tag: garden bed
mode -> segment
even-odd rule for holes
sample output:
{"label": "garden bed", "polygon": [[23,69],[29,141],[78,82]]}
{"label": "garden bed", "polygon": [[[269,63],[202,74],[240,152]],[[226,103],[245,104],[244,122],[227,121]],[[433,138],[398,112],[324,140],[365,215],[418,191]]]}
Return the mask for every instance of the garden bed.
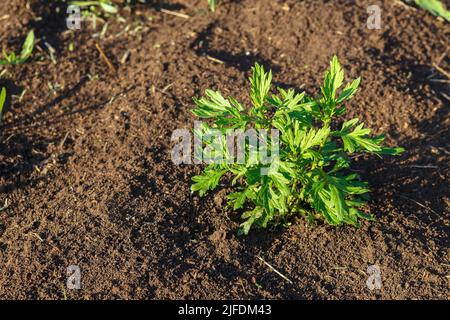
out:
{"label": "garden bed", "polygon": [[[215,13],[209,12],[205,1],[164,1],[139,6],[131,12],[121,12],[126,21],[109,20],[104,36],[92,37],[102,29],[102,22],[95,31],[86,23],[81,30],[67,31],[63,12],[57,13],[54,6],[41,1],[12,0],[0,8],[2,46],[18,49],[28,30],[33,29],[40,41],[30,62],[9,68],[0,81],[10,94],[1,127],[0,154],[0,207],[7,206],[0,213],[0,298],[101,299],[181,299],[185,298],[246,299],[272,298],[299,299],[354,299],[449,298],[449,200],[448,196],[449,160],[449,84],[444,72],[449,69],[449,24],[423,11],[390,0],[378,1],[382,9],[382,29],[370,30],[366,27],[368,1],[221,1]],[[274,84],[286,88],[294,87],[314,94],[334,53],[342,61],[348,80],[362,76],[361,88],[348,106],[348,118],[358,117],[378,133],[387,133],[387,145],[402,146],[408,151],[398,157],[359,157],[354,166],[373,190],[370,210],[377,218],[376,222],[364,221],[361,228],[346,226],[336,228],[320,222],[314,227],[299,216],[290,227],[250,232],[248,236],[237,236],[240,215],[225,208],[228,185],[202,198],[190,193],[191,177],[201,172],[201,165],[174,165],[171,159],[171,133],[178,128],[193,128],[192,97],[201,95],[206,88],[214,88],[249,105],[248,78],[251,66],[257,61],[274,72]],[[370,291],[366,285],[368,267],[377,264],[381,270],[382,288]],[[81,267],[81,290],[69,290],[66,286],[68,265]],[[116,68],[112,71],[98,53],[97,42]],[[189,19],[164,13],[161,9],[185,13]],[[279,277],[262,259],[290,280]],[[52,60],[46,42],[56,51]]]}

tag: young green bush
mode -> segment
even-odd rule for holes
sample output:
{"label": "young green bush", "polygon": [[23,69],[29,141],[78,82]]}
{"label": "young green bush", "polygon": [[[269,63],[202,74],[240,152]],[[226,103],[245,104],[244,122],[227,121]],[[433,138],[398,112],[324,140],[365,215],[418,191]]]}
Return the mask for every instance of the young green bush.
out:
{"label": "young green bush", "polygon": [[269,168],[268,173],[263,175],[261,170],[265,165],[258,159],[246,157],[245,163],[240,164],[230,161],[224,136],[213,138],[203,139],[203,146],[223,147],[225,161],[218,163],[209,163],[201,175],[192,177],[191,192],[197,192],[202,196],[208,191],[216,188],[221,178],[228,173],[233,176],[232,185],[238,184],[237,191],[228,195],[228,204],[235,210],[247,208],[241,217],[246,220],[241,224],[240,233],[247,234],[252,227],[264,228],[270,225],[284,224],[293,215],[302,214],[311,222],[321,216],[331,225],[337,226],[345,223],[358,226],[358,218],[372,220],[373,216],[359,210],[368,200],[369,189],[366,182],[361,181],[356,173],[352,172],[350,167],[351,161],[350,157],[356,153],[370,153],[378,155],[397,155],[405,150],[401,148],[389,148],[382,146],[384,135],[370,136],[371,130],[367,128],[356,118],[346,121],[336,130],[331,127],[331,121],[346,114],[345,102],[353,97],[360,83],[360,78],[349,83],[338,93],[344,81],[344,72],[336,56],[331,61],[330,69],[325,73],[325,79],[319,96],[315,98],[291,90],[278,89],[278,94],[269,94],[271,86],[272,72],[266,73],[261,65],[256,64],[252,69],[253,73],[250,79],[252,106],[246,110],[241,104],[231,97],[226,99],[218,92],[206,89],[205,96],[200,99],[194,98],[197,107],[192,112],[198,117],[211,120],[213,125],[204,124],[201,130],[194,132],[197,138],[202,139],[212,130],[218,130],[225,135],[228,129],[279,129],[279,157],[274,160],[276,170]]}
{"label": "young green bush", "polygon": [[16,56],[15,52],[7,53],[4,49],[3,52],[4,59],[0,59],[0,65],[13,64],[20,64],[26,62],[26,61],[31,55],[34,47],[35,41],[34,31],[32,29],[28,34],[22,46],[22,48],[21,52],[19,56]]}

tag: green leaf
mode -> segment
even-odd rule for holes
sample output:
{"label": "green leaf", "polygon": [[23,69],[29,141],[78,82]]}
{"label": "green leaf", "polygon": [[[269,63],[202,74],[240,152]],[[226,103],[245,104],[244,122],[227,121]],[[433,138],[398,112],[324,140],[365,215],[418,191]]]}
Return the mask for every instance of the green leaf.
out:
{"label": "green leaf", "polygon": [[376,220],[374,216],[372,214],[368,214],[356,209],[357,208],[350,208],[350,214],[360,218],[365,219],[370,221],[374,221]]}
{"label": "green leaf", "polygon": [[382,147],[380,152],[378,152],[378,154],[385,155],[393,155],[393,156],[402,154],[403,153],[406,151],[404,148],[400,147],[388,148],[390,147]]}
{"label": "green leaf", "polygon": [[351,99],[356,92],[360,84],[361,78],[357,78],[352,82],[348,84],[347,85],[341,93],[338,98],[336,102],[338,104],[350,99]]}
{"label": "green leaf", "polygon": [[28,34],[24,42],[20,56],[15,56],[17,55],[13,52],[12,51],[9,55],[4,49],[3,52],[4,59],[0,60],[0,65],[12,64],[20,64],[26,62],[27,59],[31,56],[34,46],[35,39],[33,30],[31,30]]}
{"label": "green leaf", "polygon": [[111,3],[101,2],[100,5],[101,9],[107,13],[112,14],[116,14],[118,12],[118,8]]}
{"label": "green leaf", "polygon": [[218,0],[208,0],[208,5],[211,11],[214,12],[217,6]]}
{"label": "green leaf", "polygon": [[324,143],[330,133],[330,128],[328,127],[323,127],[318,130],[316,130],[312,128],[308,131],[301,142],[300,146],[302,151],[322,144],[323,143]]}
{"label": "green leaf", "polygon": [[215,169],[214,166],[209,166],[202,175],[193,176],[192,180],[194,183],[191,187],[191,192],[199,192],[199,195],[202,196],[208,191],[216,188],[219,182],[221,177],[228,171],[223,169],[221,170]]}
{"label": "green leaf", "polygon": [[6,89],[3,87],[0,93],[0,124],[1,122],[3,109],[6,99]]}
{"label": "green leaf", "polygon": [[272,72],[265,73],[263,66],[256,63],[254,67],[252,67],[252,77],[250,77],[251,86],[251,96],[254,106],[258,108],[262,107],[268,95],[270,89],[272,78]]}
{"label": "green leaf", "polygon": [[429,11],[431,13],[436,16],[439,16],[450,22],[450,11],[447,10],[445,6],[441,1],[437,0],[415,0],[416,5],[417,5],[425,10]]}
{"label": "green leaf", "polygon": [[249,185],[253,185],[261,181],[262,176],[261,175],[261,167],[257,166],[259,167],[254,167],[249,169],[246,171],[246,175],[247,181]]}
{"label": "green leaf", "polygon": [[330,65],[330,69],[326,71],[325,75],[324,86],[322,89],[324,96],[330,101],[335,99],[336,91],[342,86],[344,78],[344,72],[338,60],[337,56],[333,56]]}
{"label": "green leaf", "polygon": [[191,111],[193,114],[201,118],[211,118],[230,115],[230,113],[227,111],[232,108],[230,102],[222,96],[220,92],[207,89],[205,92],[205,97],[200,98],[202,99],[192,98],[197,106],[197,108]]}
{"label": "green leaf", "polygon": [[34,32],[32,29],[28,34],[24,43],[22,47],[22,50],[20,56],[20,61],[21,63],[26,61],[31,55],[34,47],[35,41],[35,37]]}
{"label": "green leaf", "polygon": [[344,150],[352,153],[358,150],[364,150],[370,152],[376,153],[381,151],[382,149],[380,145],[380,139],[376,137],[372,139],[369,135],[372,130],[363,127],[364,123],[361,123],[354,128],[353,131],[349,131],[358,121],[357,117],[344,123],[340,132],[337,133],[337,135],[341,136],[344,146]]}
{"label": "green leaf", "polygon": [[90,10],[93,11],[97,5],[98,6],[105,12],[109,14],[114,14],[118,13],[118,8],[112,1],[108,0],[99,0],[95,1],[71,1],[70,4],[76,5],[81,7],[94,8]]}
{"label": "green leaf", "polygon": [[334,185],[330,185],[329,187],[330,191],[330,196],[331,204],[335,210],[334,211],[339,221],[343,221],[346,215],[348,210],[345,201],[345,197],[342,191],[339,189]]}
{"label": "green leaf", "polygon": [[243,192],[236,192],[232,193],[229,195],[228,196],[229,203],[232,205],[234,210],[236,210],[242,208],[244,204],[247,197],[245,191],[241,191]]}
{"label": "green leaf", "polygon": [[260,207],[256,207],[256,208],[250,211],[245,212],[241,217],[243,219],[248,219],[240,225],[240,229],[238,233],[240,235],[247,235],[254,222],[262,216],[264,210]]}

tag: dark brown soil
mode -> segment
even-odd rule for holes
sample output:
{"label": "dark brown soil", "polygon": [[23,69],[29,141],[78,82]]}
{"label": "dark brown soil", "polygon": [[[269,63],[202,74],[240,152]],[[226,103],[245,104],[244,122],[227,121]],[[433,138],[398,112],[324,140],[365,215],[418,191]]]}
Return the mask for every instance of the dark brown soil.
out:
{"label": "dark brown soil", "polygon": [[[376,1],[382,8],[382,30],[370,30],[366,28],[367,7],[375,1],[351,0],[327,1],[221,0],[217,13],[208,12],[205,1],[166,1],[139,6],[131,13],[123,12],[126,22],[111,20],[103,39],[92,37],[96,32],[86,23],[80,31],[66,31],[64,16],[46,1],[11,0],[0,5],[0,38],[2,47],[18,51],[27,31],[33,27],[41,43],[30,63],[8,68],[0,81],[16,96],[26,89],[23,99],[9,96],[0,143],[0,208],[7,201],[8,207],[0,212],[0,297],[4,299],[117,299],[243,298],[328,299],[448,299],[450,267],[449,234],[449,83],[442,70],[449,70],[449,24],[421,10],[411,9],[391,0]],[[273,69],[277,85],[301,88],[315,94],[332,54],[337,54],[346,68],[348,78],[362,75],[361,89],[349,106],[348,118],[358,116],[378,133],[387,132],[387,144],[405,146],[407,153],[397,158],[360,158],[354,163],[359,173],[369,181],[374,195],[369,207],[379,221],[365,222],[359,230],[349,226],[333,228],[321,223],[313,227],[300,218],[290,228],[251,233],[248,237],[237,236],[238,214],[225,210],[223,189],[202,198],[190,194],[190,178],[202,169],[196,165],[175,166],[171,160],[171,133],[177,128],[192,128],[192,97],[211,87],[247,102],[249,69],[256,60]],[[80,291],[66,289],[67,266],[80,265],[83,285]],[[368,265],[377,265],[381,268],[382,289],[370,291],[366,286]],[[100,58],[94,43],[98,42],[118,70],[114,74]],[[290,285],[256,257],[260,256],[292,281]],[[163,13],[161,7],[189,14],[188,20]],[[46,41],[55,48],[56,65],[49,57]],[[119,62],[128,49],[130,54],[125,64]]]}

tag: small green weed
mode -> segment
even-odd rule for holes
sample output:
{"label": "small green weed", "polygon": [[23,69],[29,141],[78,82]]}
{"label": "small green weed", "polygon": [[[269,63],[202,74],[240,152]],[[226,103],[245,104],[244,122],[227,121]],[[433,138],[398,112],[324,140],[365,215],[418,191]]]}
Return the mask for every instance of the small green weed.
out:
{"label": "small green weed", "polygon": [[217,6],[218,2],[218,0],[208,0],[208,5],[210,9],[210,10],[214,12]]}
{"label": "small green weed", "polygon": [[0,94],[0,124],[1,124],[3,108],[6,100],[6,89],[4,88],[2,88]]}
{"label": "small green weed", "polygon": [[34,47],[35,41],[34,31],[32,29],[28,34],[23,44],[21,52],[19,56],[17,56],[14,52],[8,53],[4,50],[3,51],[3,59],[0,59],[0,65],[4,65],[8,64],[12,65],[17,64],[21,64],[25,62],[26,62],[31,55]]}

